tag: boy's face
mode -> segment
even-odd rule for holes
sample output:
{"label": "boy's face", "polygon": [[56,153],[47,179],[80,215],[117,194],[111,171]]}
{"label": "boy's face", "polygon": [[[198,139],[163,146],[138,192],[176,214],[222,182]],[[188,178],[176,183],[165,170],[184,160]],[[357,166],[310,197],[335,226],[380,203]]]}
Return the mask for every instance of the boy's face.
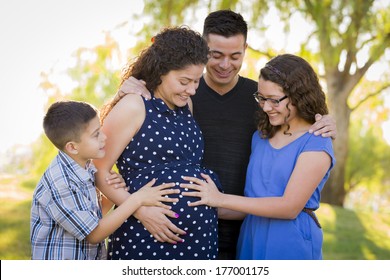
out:
{"label": "boy's face", "polygon": [[86,162],[91,159],[103,158],[105,154],[105,141],[107,137],[101,130],[100,122],[98,116],[97,116],[89,122],[81,135],[79,142],[74,142],[74,146],[77,150],[77,154],[74,154],[74,158],[80,165],[85,166]]}

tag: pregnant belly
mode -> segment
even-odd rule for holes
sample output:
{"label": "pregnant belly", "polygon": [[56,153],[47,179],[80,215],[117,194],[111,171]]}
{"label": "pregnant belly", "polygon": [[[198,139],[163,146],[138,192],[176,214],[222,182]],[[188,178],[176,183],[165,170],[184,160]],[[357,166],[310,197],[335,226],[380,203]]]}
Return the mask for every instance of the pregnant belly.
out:
{"label": "pregnant belly", "polygon": [[[168,205],[172,206],[171,210],[178,214],[180,217],[171,219],[174,224],[185,231],[198,228],[200,226],[211,226],[213,227],[217,220],[217,213],[215,208],[204,205],[193,207],[188,206],[188,202],[193,202],[198,200],[200,198],[183,196],[180,192],[180,194],[173,194],[169,196],[180,200],[175,203],[165,203]],[[157,179],[155,186],[159,185],[163,183],[175,183],[174,189],[178,189],[182,192],[187,191],[179,186],[182,183],[189,183],[181,178],[183,176],[187,176],[201,178],[200,173],[205,173],[211,176],[218,186],[219,182],[215,174],[197,165],[187,165],[185,166],[179,166],[167,168],[145,174],[139,174],[133,179],[127,182],[129,186],[131,186],[130,192],[134,192],[141,188],[152,179],[155,178]]]}

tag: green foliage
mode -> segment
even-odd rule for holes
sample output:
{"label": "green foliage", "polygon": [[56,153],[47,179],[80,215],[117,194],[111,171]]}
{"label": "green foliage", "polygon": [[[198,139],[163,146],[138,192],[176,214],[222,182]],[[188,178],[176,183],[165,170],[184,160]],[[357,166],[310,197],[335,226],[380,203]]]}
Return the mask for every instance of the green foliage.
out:
{"label": "green foliage", "polygon": [[72,99],[86,101],[91,103],[100,108],[109,97],[112,97],[118,88],[120,75],[119,69],[113,69],[118,66],[113,65],[113,61],[120,61],[121,54],[116,41],[107,32],[105,43],[97,46],[91,49],[81,48],[75,53],[76,65],[67,71],[69,76],[77,85],[69,95]]}
{"label": "green foliage", "polygon": [[136,35],[138,37],[137,44],[134,49],[136,53],[140,52],[143,48],[151,42],[151,38],[161,30],[162,28],[170,26],[176,26],[185,24],[191,26],[190,22],[186,22],[185,17],[188,17],[189,8],[192,8],[192,18],[194,18],[198,1],[188,0],[181,1],[169,0],[154,1],[144,0],[144,9],[143,14],[135,17],[135,18],[145,23],[143,27]]}
{"label": "green foliage", "polygon": [[375,126],[367,126],[365,119],[353,122],[350,128],[350,135],[349,154],[346,172],[346,184],[349,190],[351,190],[357,186],[362,185],[372,188],[371,191],[385,191],[386,189],[378,189],[378,186],[385,188],[385,182],[390,180],[390,174],[386,171],[390,165],[390,147],[383,138],[381,127]]}
{"label": "green foliage", "polygon": [[350,97],[350,107],[355,108],[351,123],[349,130],[349,153],[348,160],[346,164],[345,183],[345,188],[348,193],[346,198],[345,205],[350,208],[362,210],[374,209],[379,209],[379,211],[387,211],[384,209],[390,209],[390,174],[387,167],[390,166],[390,145],[384,140],[381,123],[389,118],[389,108],[384,107],[384,98],[380,95],[376,94],[372,94],[370,98],[364,97],[367,91],[375,92],[375,84],[379,88],[376,92],[378,93],[382,91],[379,83],[368,83],[363,80],[361,86]]}
{"label": "green foliage", "polygon": [[37,178],[43,175],[44,172],[50,163],[54,158],[57,154],[58,152],[57,148],[52,144],[45,134],[42,134],[39,138],[32,146],[32,150],[34,155],[33,157],[35,164],[33,169],[31,173],[32,175],[33,176]]}
{"label": "green foliage", "polygon": [[23,190],[30,191],[34,190],[36,186],[39,179],[38,177],[29,177],[29,178],[21,182],[21,187]]}
{"label": "green foliage", "polygon": [[[349,130],[349,154],[346,168],[345,185],[347,192],[359,187],[364,187],[375,193],[382,193],[390,191],[390,173],[386,171],[390,165],[390,145],[385,141],[381,125],[378,125],[389,118],[390,109],[384,106],[384,97],[378,94],[382,91],[380,82],[372,83],[363,79],[360,87],[351,96],[351,101],[349,105],[354,111]],[[374,92],[369,99],[366,96],[366,92],[370,90]],[[375,94],[375,88],[377,89]]]}

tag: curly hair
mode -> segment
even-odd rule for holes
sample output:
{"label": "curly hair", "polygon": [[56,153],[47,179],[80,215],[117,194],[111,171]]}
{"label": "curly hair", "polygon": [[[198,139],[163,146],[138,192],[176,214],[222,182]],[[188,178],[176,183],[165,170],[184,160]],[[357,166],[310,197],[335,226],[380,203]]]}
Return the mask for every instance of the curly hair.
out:
{"label": "curly hair", "polygon": [[[259,79],[261,78],[266,81],[270,81],[279,85],[283,91],[289,98],[287,105],[288,111],[290,104],[296,107],[297,111],[297,115],[312,125],[315,121],[315,114],[328,114],[328,108],[326,102],[326,98],[321,86],[317,75],[309,63],[302,58],[291,54],[284,54],[277,56],[269,61],[260,71]],[[272,126],[269,121],[268,115],[263,110],[259,110],[257,114],[258,123],[257,128],[261,133],[263,138],[272,138],[281,126]],[[287,122],[287,128],[284,134],[289,134],[289,125]],[[286,122],[288,117],[287,115]]]}
{"label": "curly hair", "polygon": [[[161,77],[173,70],[179,70],[191,65],[207,65],[209,50],[207,43],[198,32],[192,30],[186,26],[180,27],[171,27],[165,28],[158,34],[152,38],[152,44],[141,52],[139,56],[132,63],[131,60],[124,69],[120,85],[131,76],[145,81],[147,89],[153,92],[162,82]],[[112,101],[102,108],[101,114],[103,120],[120,99],[112,100]]]}

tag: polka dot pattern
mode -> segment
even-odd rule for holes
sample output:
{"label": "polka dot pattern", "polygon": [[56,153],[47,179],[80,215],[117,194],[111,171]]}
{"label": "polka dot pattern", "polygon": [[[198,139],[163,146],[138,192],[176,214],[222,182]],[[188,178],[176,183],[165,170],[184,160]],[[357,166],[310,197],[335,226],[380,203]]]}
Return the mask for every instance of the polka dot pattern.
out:
{"label": "polka dot pattern", "polygon": [[[182,176],[200,177],[201,172],[210,175],[219,187],[218,177],[211,171],[204,168],[200,165],[203,155],[203,137],[187,106],[171,111],[162,100],[154,97],[150,100],[144,100],[146,111],[146,118],[139,131],[130,142],[117,161],[117,166],[130,189],[131,193],[136,191],[153,178],[157,178],[157,184],[175,182],[175,188],[180,188],[179,184],[183,182]],[[170,219],[178,227],[184,230],[187,234],[183,236],[184,242],[176,244],[164,243],[159,242],[143,227],[142,223],[132,216],[109,238],[109,259],[163,259],[167,260],[178,259],[213,259],[217,258],[218,244],[217,213],[215,208],[205,206],[189,207],[188,203],[199,199],[177,194],[170,197],[179,197],[179,202],[171,204],[173,211],[179,214],[179,218]]]}

